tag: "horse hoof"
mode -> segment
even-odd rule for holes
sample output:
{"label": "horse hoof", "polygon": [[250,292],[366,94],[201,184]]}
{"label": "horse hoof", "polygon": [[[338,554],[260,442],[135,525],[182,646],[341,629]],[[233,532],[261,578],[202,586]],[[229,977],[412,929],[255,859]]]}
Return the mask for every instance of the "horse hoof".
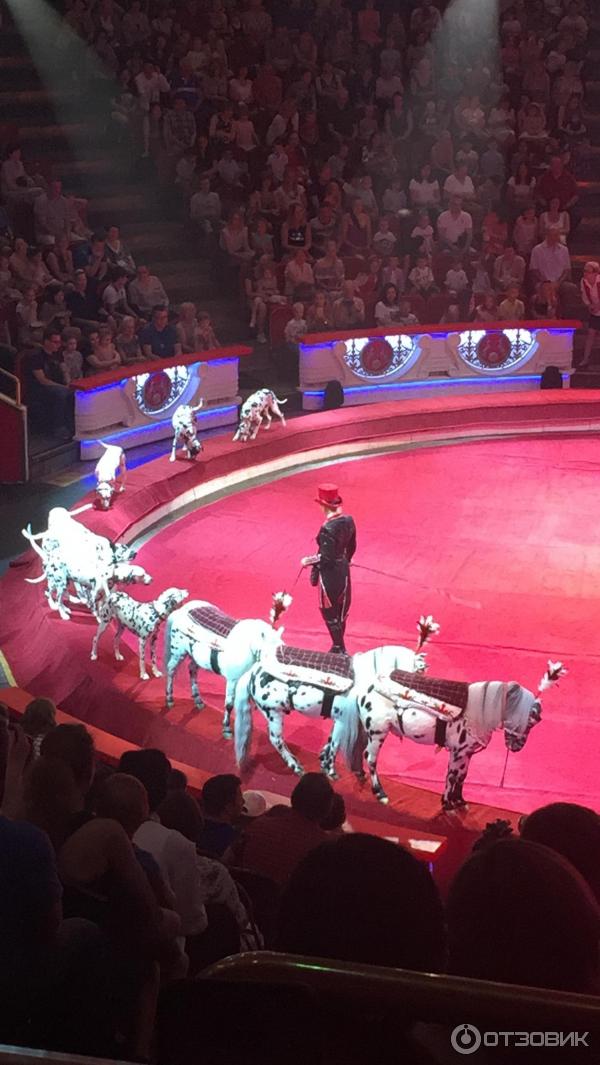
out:
{"label": "horse hoof", "polygon": [[203,710],[205,706],[204,702],[201,700],[199,700],[194,703],[194,707],[197,713]]}
{"label": "horse hoof", "polygon": [[377,795],[377,798],[380,803],[385,805],[389,804],[389,797],[384,794],[380,794],[382,795]]}
{"label": "horse hoof", "polygon": [[233,738],[233,734],[231,729],[223,729],[222,734],[224,739],[230,740]]}
{"label": "horse hoof", "polygon": [[163,676],[162,672],[161,671],[157,669],[153,669],[153,675],[155,678],[159,678]]}
{"label": "horse hoof", "polygon": [[150,677],[148,673],[146,672],[140,674],[140,680],[141,680],[145,681],[150,679]]}
{"label": "horse hoof", "polygon": [[304,774],[304,769],[301,765],[297,765],[293,767],[293,771],[295,775],[299,776],[303,776]]}

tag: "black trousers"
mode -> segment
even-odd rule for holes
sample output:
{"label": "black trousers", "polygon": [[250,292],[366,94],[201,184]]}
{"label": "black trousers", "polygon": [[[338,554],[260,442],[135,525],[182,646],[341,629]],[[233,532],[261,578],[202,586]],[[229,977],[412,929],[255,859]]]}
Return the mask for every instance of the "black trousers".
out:
{"label": "black trousers", "polygon": [[319,583],[319,594],[320,610],[324,621],[332,640],[332,651],[346,653],[344,641],[347,617],[351,603],[351,582],[347,564],[330,572],[321,573]]}

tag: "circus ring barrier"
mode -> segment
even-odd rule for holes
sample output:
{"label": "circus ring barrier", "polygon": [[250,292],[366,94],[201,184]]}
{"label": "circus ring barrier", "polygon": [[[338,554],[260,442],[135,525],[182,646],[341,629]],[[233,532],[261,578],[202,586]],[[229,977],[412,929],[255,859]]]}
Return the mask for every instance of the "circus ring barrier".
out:
{"label": "circus ring barrier", "polygon": [[97,438],[126,449],[169,437],[172,433],[171,417],[179,404],[204,405],[197,416],[199,428],[206,430],[235,423],[241,398],[238,394],[239,360],[251,353],[251,349],[241,344],[180,356],[171,360],[157,359],[146,361],[74,381],[71,386],[75,394],[76,439],[80,442],[80,459],[98,459],[103,452]]}
{"label": "circus ring barrier", "polygon": [[424,397],[432,394],[480,394],[498,390],[514,392],[539,388],[539,377],[548,366],[555,366],[563,375],[563,384],[568,386],[572,360],[573,334],[582,324],[574,320],[534,320],[516,322],[458,323],[447,326],[438,324],[307,334],[299,347],[299,376],[304,410],[320,410],[323,406],[326,383],[336,381],[343,387],[345,405],[385,402],[394,399]]}

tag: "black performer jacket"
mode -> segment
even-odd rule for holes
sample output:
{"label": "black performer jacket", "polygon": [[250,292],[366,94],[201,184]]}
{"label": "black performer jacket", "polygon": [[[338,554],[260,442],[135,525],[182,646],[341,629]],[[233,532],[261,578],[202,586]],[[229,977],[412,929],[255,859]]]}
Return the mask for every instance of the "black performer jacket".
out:
{"label": "black performer jacket", "polygon": [[342,594],[350,576],[349,564],[356,550],[356,528],[353,518],[348,515],[339,515],[323,523],[316,538],[319,549],[320,559],[312,571],[320,575],[322,583],[332,601]]}

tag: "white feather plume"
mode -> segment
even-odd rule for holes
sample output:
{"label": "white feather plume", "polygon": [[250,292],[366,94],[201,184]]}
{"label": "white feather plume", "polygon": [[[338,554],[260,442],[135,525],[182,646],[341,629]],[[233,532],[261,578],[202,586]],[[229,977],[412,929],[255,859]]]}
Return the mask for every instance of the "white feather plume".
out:
{"label": "white feather plume", "polygon": [[419,636],[417,651],[419,651],[431,637],[438,634],[440,630],[440,625],[434,621],[432,615],[422,615],[417,624],[417,629]]}
{"label": "white feather plume", "polygon": [[549,660],[547,665],[547,669],[540,681],[538,688],[539,693],[543,692],[549,689],[563,677],[567,674],[567,670],[560,661],[556,662]]}
{"label": "white feather plume", "polygon": [[280,617],[292,604],[293,598],[290,594],[284,591],[273,593],[272,600],[272,605],[269,617],[271,625],[274,627]]}

